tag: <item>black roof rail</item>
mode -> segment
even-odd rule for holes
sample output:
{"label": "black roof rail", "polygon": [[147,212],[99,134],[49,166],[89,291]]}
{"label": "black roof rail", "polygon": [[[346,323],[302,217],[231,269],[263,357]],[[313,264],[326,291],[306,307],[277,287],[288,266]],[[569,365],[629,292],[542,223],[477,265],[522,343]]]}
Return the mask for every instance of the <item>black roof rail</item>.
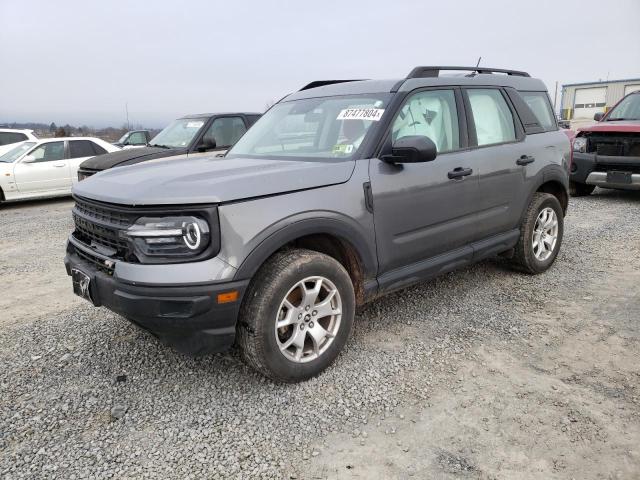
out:
{"label": "black roof rail", "polygon": [[483,67],[446,66],[418,66],[413,69],[406,78],[408,79],[417,78],[438,77],[441,70],[458,71],[466,71],[475,72],[480,74],[503,73],[509,75],[525,77],[530,77],[529,73],[521,71]]}
{"label": "black roof rail", "polygon": [[352,82],[357,81],[361,81],[361,79],[344,79],[342,80],[319,80],[313,81],[306,85],[302,87],[299,91],[301,91],[328,85],[340,83]]}

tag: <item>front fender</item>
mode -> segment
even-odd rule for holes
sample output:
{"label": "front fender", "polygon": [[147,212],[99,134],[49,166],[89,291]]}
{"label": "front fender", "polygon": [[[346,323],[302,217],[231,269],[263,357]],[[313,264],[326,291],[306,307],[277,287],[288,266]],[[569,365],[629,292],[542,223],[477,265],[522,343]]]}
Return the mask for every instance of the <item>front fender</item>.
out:
{"label": "front fender", "polygon": [[319,234],[325,234],[333,236],[345,242],[353,247],[358,255],[365,279],[375,277],[377,269],[377,259],[375,249],[375,240],[372,233],[367,232],[362,226],[353,220],[336,212],[328,211],[312,211],[295,215],[272,225],[268,230],[260,235],[260,239],[255,246],[242,262],[235,275],[235,279],[246,279],[251,278],[262,264],[274,253],[285,245],[297,239],[308,235]]}

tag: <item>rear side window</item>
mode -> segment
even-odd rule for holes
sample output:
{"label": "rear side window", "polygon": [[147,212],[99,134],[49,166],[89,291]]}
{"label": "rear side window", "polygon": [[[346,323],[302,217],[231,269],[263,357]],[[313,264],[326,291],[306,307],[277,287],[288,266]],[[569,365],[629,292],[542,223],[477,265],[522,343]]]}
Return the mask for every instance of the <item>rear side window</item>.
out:
{"label": "rear side window", "polygon": [[496,89],[468,89],[467,92],[472,112],[476,133],[478,146],[512,142],[516,140],[516,134],[514,120],[512,113],[508,105],[501,92]]}
{"label": "rear side window", "polygon": [[547,96],[545,92],[527,92],[521,91],[519,93],[534,114],[545,131],[555,130],[557,128],[552,109]]}
{"label": "rear side window", "polygon": [[25,134],[17,132],[0,132],[0,146],[7,145],[24,141],[28,139],[28,138]]}
{"label": "rear side window", "polygon": [[86,140],[79,140],[77,141],[70,141],[70,158],[77,158],[94,156],[95,154],[93,146],[93,142]]}

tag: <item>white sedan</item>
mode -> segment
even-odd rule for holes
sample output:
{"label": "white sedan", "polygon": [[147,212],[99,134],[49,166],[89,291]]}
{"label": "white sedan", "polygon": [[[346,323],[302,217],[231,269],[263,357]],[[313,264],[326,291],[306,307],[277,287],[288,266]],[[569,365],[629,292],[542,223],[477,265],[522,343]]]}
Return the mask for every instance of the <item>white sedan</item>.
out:
{"label": "white sedan", "polygon": [[0,156],[0,201],[70,195],[72,184],[77,181],[77,171],[80,164],[87,159],[104,153],[117,151],[121,149],[103,140],[92,137],[64,137],[21,142],[12,149]]}

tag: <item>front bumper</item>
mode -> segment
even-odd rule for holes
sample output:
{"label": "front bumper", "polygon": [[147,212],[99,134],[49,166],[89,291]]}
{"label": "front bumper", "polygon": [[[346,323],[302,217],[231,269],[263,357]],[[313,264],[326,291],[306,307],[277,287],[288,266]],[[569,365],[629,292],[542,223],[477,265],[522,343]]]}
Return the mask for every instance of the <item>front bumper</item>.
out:
{"label": "front bumper", "polygon": [[[607,188],[634,190],[640,189],[640,157],[618,156],[604,156],[591,153],[584,153],[574,152],[570,176],[570,180],[577,183],[594,185]],[[632,173],[631,178],[631,183],[612,183],[607,180],[607,171],[623,171]]]}
{"label": "front bumper", "polygon": [[[223,351],[234,343],[236,323],[242,298],[248,284],[248,280],[222,283],[159,285],[142,285],[135,282],[130,283],[123,281],[107,269],[87,260],[86,254],[82,256],[73,244],[69,241],[64,261],[68,276],[73,269],[78,269],[90,278],[89,288],[92,302],[96,306],[103,306],[121,315],[136,325],[148,331],[165,343],[184,353],[198,355]],[[218,304],[217,299],[218,294],[238,290],[238,297],[234,302]]]}

